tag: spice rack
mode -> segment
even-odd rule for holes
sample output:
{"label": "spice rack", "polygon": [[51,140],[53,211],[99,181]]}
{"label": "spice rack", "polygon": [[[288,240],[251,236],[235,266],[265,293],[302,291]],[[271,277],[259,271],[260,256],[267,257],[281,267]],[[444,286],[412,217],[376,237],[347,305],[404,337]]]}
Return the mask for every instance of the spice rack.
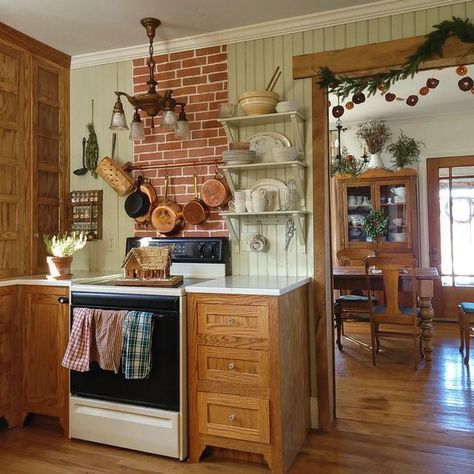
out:
{"label": "spice rack", "polygon": [[92,240],[97,240],[102,239],[103,194],[103,190],[89,190],[87,191],[71,191],[69,194],[68,206],[69,226],[69,231],[84,232],[88,233],[92,231],[95,236]]}

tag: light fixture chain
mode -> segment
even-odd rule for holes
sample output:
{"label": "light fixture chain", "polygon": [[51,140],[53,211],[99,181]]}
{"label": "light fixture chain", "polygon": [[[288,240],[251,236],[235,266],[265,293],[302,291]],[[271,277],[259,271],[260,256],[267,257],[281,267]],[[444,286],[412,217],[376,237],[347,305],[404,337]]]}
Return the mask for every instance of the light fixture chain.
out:
{"label": "light fixture chain", "polygon": [[150,78],[153,82],[154,80],[155,62],[153,58],[154,51],[153,42],[153,38],[150,38],[149,45],[149,56],[148,65],[150,73]]}

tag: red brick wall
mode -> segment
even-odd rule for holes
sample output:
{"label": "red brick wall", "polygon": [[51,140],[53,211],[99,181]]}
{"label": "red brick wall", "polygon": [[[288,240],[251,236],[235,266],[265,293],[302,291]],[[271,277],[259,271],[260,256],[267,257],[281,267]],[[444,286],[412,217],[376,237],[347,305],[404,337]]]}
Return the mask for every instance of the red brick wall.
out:
{"label": "red brick wall", "polygon": [[[160,55],[155,57],[156,65],[155,77],[158,83],[159,90],[172,89],[174,98],[187,104],[186,110],[187,118],[190,123],[191,136],[188,140],[176,139],[173,132],[158,129],[160,117],[155,118],[155,129],[150,128],[151,119],[142,116],[145,126],[145,140],[134,143],[134,162],[138,164],[169,163],[176,163],[195,160],[200,185],[209,176],[215,175],[215,166],[199,165],[199,161],[205,159],[220,159],[221,152],[228,148],[224,130],[216,120],[218,116],[218,104],[228,100],[227,54],[226,45]],[[193,167],[181,167],[168,170],[170,178],[170,197],[182,205],[194,197],[193,190]],[[184,230],[176,236],[227,236],[228,232],[218,214],[218,210],[212,209],[209,218],[204,224],[197,226],[185,225]],[[146,65],[146,59],[138,59],[133,61],[133,72],[134,94],[147,91],[148,69]],[[151,170],[142,171],[143,176],[150,179],[156,190],[160,201],[163,197],[163,186],[164,170]],[[157,231],[144,229],[135,224],[135,235],[144,236],[155,236]]]}

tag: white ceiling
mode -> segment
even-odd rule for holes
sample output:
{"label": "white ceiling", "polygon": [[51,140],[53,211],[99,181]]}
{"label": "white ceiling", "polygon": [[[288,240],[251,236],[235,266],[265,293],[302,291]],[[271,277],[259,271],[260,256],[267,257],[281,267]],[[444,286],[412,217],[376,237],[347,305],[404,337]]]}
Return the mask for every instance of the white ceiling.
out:
{"label": "white ceiling", "polygon": [[147,42],[145,31],[139,23],[140,18],[153,15],[163,22],[157,33],[157,41],[170,40],[280,19],[373,3],[389,3],[389,0],[378,2],[370,0],[193,0],[21,0],[0,0],[0,21],[49,45],[72,56],[77,55],[144,44]]}
{"label": "white ceiling", "polygon": [[[412,94],[418,95],[419,100],[415,107],[408,106],[404,101],[387,102],[382,95],[378,94],[367,98],[365,102],[354,106],[352,110],[346,110],[341,118],[343,123],[361,122],[372,119],[379,119],[391,120],[408,117],[444,114],[467,111],[472,112],[474,104],[474,93],[460,91],[457,84],[461,77],[457,75],[454,67],[438,70],[422,71],[412,78],[400,81],[394,84],[389,90],[397,96],[405,99]],[[440,82],[436,89],[431,89],[427,96],[420,96],[419,89],[426,84],[426,80],[431,77],[436,77]],[[468,67],[467,75],[474,79],[474,65]],[[337,105],[337,96],[330,94],[329,99],[332,105]],[[331,125],[334,125],[335,121],[330,109],[329,114]],[[352,99],[348,98],[340,104],[345,104]]]}

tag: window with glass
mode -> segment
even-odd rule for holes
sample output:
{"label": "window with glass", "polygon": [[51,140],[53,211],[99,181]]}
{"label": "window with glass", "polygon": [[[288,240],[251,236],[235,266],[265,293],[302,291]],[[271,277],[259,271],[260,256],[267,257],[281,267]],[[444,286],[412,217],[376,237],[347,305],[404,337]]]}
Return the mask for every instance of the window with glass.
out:
{"label": "window with glass", "polygon": [[365,218],[373,207],[371,187],[369,185],[365,186],[351,186],[347,188],[347,204],[348,240],[350,242],[361,242],[366,241],[366,235],[363,227],[363,223]]}

